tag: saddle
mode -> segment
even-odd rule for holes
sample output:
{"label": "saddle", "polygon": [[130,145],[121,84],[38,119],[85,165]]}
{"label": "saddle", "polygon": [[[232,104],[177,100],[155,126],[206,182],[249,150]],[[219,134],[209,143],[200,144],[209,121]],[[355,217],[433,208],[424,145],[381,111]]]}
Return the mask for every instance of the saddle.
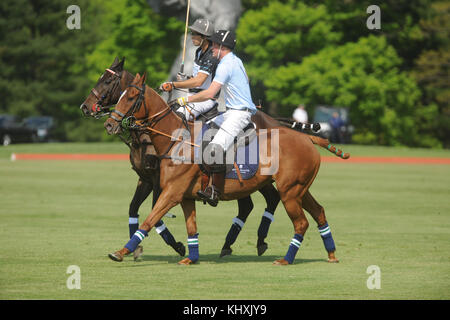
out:
{"label": "saddle", "polygon": [[[227,152],[233,147],[235,158],[234,164],[225,164],[226,179],[237,179],[240,181],[249,179],[255,175],[259,166],[259,144],[256,133],[256,124],[252,122],[243,129],[243,134],[235,138],[234,142]],[[202,146],[202,148],[196,148],[194,152],[195,159],[199,166],[203,174],[202,179],[202,190],[208,184],[209,180],[208,171],[203,164],[202,154],[200,154],[211,141],[204,141],[203,136],[210,129],[219,129],[219,126],[215,124],[212,120],[222,113],[218,110],[219,104],[216,102],[210,110],[198,116],[196,120],[202,122],[202,127],[201,134],[195,138],[196,144]],[[171,100],[168,105],[174,110],[177,110],[180,106],[175,100]],[[177,112],[178,115],[185,121],[187,121],[185,115]]]}
{"label": "saddle", "polygon": [[[251,123],[243,129],[243,134],[235,138],[233,145],[226,152],[234,152],[234,164],[229,163],[224,165],[225,169],[225,179],[237,179],[240,181],[250,179],[257,172],[259,165],[259,142],[256,133],[256,127],[254,123]],[[210,121],[203,124],[201,137],[197,137],[197,143],[202,145],[202,152],[211,141],[204,141],[203,137],[207,130],[212,129],[220,129],[214,122]],[[201,154],[197,148],[195,156],[201,170],[204,175],[202,178],[202,186],[205,182],[205,187],[208,182],[208,171],[202,163]]]}

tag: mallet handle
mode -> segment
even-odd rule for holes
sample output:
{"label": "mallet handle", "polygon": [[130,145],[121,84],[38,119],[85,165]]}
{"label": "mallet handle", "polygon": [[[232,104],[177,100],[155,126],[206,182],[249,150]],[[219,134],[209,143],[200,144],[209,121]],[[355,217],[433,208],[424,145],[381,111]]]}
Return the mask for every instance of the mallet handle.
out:
{"label": "mallet handle", "polygon": [[185,30],[184,41],[182,59],[182,63],[180,68],[180,72],[183,73],[184,73],[184,65],[186,48],[187,32],[189,18],[190,4],[190,0],[188,0],[186,17]]}

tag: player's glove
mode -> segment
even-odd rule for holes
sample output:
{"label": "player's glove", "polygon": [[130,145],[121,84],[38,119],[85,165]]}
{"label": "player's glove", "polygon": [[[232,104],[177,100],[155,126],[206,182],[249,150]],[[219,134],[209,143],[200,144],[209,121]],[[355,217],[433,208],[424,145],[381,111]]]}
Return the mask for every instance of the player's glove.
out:
{"label": "player's glove", "polygon": [[162,92],[163,91],[169,92],[173,90],[174,86],[173,87],[173,82],[165,82],[161,84],[159,88]]}
{"label": "player's glove", "polygon": [[177,103],[181,106],[183,106],[187,104],[188,102],[188,97],[181,97],[177,99]]}

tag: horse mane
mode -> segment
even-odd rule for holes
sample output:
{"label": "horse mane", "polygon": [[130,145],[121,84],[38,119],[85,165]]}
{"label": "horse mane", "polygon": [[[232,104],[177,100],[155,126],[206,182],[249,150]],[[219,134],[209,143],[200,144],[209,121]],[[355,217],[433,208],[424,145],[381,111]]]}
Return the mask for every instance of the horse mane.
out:
{"label": "horse mane", "polygon": [[156,99],[159,103],[165,105],[163,106],[169,107],[168,103],[152,88],[148,86],[147,87],[148,90],[149,88],[151,96],[152,99]]}

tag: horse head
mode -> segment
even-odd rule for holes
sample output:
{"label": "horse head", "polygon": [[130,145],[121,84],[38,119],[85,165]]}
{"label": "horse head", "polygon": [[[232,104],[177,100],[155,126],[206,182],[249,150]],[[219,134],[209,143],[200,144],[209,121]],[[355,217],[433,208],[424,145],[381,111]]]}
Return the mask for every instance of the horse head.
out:
{"label": "horse head", "polygon": [[91,91],[85,101],[81,104],[80,108],[85,116],[91,116],[96,117],[109,110],[111,106],[117,101],[120,95],[120,83],[122,78],[123,68],[125,57],[120,62],[117,56],[111,66],[107,68],[97,82],[95,86]]}
{"label": "horse head", "polygon": [[146,115],[148,115],[148,110],[145,105],[145,92],[146,88],[145,85],[146,73],[141,77],[139,73],[138,73],[131,84],[127,88],[121,95],[115,107],[115,109],[110,112],[108,119],[104,122],[104,126],[108,133],[109,134],[117,134],[121,133],[123,124],[124,125],[132,119],[145,119]]}

